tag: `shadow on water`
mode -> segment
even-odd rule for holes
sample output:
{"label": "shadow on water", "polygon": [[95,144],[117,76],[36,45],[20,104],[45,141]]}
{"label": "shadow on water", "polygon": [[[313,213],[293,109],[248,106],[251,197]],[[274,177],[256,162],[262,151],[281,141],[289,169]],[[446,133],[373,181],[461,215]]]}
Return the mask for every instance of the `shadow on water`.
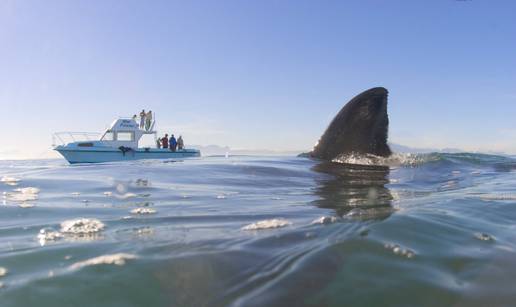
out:
{"label": "shadow on water", "polygon": [[313,170],[317,172],[330,175],[316,180],[318,185],[315,190],[315,194],[320,198],[313,202],[317,207],[335,210],[336,214],[340,216],[348,215],[359,218],[371,219],[384,219],[390,216],[393,210],[391,203],[393,198],[389,190],[385,185],[389,183],[389,168],[384,166],[374,166],[347,164],[328,162],[323,162],[314,166]]}

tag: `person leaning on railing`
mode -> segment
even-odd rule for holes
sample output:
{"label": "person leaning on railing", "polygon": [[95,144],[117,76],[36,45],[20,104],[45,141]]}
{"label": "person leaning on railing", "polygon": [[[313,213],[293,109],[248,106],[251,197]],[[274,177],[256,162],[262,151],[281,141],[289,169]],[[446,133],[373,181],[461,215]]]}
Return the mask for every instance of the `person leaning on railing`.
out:
{"label": "person leaning on railing", "polygon": [[184,148],[184,142],[182,137],[181,134],[177,140],[177,144],[178,150],[183,150]]}
{"label": "person leaning on railing", "polygon": [[172,134],[169,140],[169,147],[171,151],[175,152],[177,148],[177,142],[173,134]]}
{"label": "person leaning on railing", "polygon": [[169,145],[168,138],[168,134],[164,134],[166,135],[161,139],[162,144],[162,148],[167,149],[168,149]]}
{"label": "person leaning on railing", "polygon": [[145,119],[146,123],[145,128],[147,130],[149,130],[152,122],[152,116],[153,118],[152,112],[150,109],[149,112],[145,115]]}
{"label": "person leaning on railing", "polygon": [[146,113],[144,109],[140,112],[139,116],[140,114],[140,129],[143,129],[144,127],[146,115]]}

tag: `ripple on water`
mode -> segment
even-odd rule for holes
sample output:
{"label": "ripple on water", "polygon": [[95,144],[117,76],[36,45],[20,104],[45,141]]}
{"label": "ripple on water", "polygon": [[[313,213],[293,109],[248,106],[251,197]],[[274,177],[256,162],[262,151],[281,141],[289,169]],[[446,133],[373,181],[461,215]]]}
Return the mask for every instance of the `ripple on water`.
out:
{"label": "ripple on water", "polygon": [[242,230],[260,230],[267,229],[280,228],[288,226],[293,224],[291,222],[285,219],[281,218],[277,218],[277,219],[264,220],[253,223],[243,227]]}

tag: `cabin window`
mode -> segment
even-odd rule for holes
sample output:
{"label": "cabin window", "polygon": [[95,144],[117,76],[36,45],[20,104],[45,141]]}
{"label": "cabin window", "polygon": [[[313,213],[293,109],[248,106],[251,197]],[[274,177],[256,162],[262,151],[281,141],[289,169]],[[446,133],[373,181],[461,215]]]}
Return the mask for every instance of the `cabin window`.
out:
{"label": "cabin window", "polygon": [[114,133],[112,132],[106,132],[102,138],[100,139],[103,141],[113,141],[114,139]]}
{"label": "cabin window", "polygon": [[117,140],[120,141],[134,141],[134,132],[117,132]]}

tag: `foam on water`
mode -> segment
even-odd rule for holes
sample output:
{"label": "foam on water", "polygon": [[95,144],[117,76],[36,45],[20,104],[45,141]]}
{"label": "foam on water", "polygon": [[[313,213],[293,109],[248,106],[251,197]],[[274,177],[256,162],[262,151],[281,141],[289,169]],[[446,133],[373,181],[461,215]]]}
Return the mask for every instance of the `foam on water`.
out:
{"label": "foam on water", "polygon": [[0,178],[0,182],[1,182],[8,185],[17,185],[21,180],[17,178],[8,176],[2,176],[4,177]]}
{"label": "foam on water", "polygon": [[[138,195],[134,193],[126,193],[124,194],[115,194],[115,197],[119,199],[124,200],[132,198],[136,198]],[[110,195],[112,194],[108,195],[106,196],[112,196]]]}
{"label": "foam on water", "polygon": [[480,199],[489,201],[494,200],[508,201],[512,201],[516,200],[516,194],[508,194],[510,193],[504,194],[497,194],[492,193],[488,194],[485,194],[480,196]]}
{"label": "foam on water", "polygon": [[31,187],[26,187],[24,188],[18,188],[13,190],[16,192],[18,192],[22,194],[37,194],[41,191],[40,190],[39,188]]}
{"label": "foam on water", "polygon": [[130,213],[135,214],[152,214],[156,213],[156,210],[151,208],[146,208],[138,207],[140,208],[136,208],[130,211]]}
{"label": "foam on water", "polygon": [[69,266],[69,270],[75,270],[83,268],[83,267],[104,264],[113,264],[119,266],[121,266],[125,264],[127,260],[135,259],[139,258],[136,255],[124,253],[116,253],[118,254],[113,254],[100,256],[83,261],[77,262]]}
{"label": "foam on water", "polygon": [[11,192],[4,192],[4,196],[8,201],[15,202],[19,202],[34,201],[38,199],[38,195],[40,191],[40,189],[33,187],[28,187],[24,188],[18,188],[13,190],[15,191]]}
{"label": "foam on water", "polygon": [[494,241],[494,239],[491,235],[484,233],[475,233],[475,238],[476,238],[482,241]]}
{"label": "foam on water", "polygon": [[71,234],[92,234],[97,233],[104,229],[105,225],[97,219],[79,218],[80,219],[68,220],[61,223],[61,232]]}
{"label": "foam on water", "polygon": [[243,227],[242,230],[262,230],[267,229],[280,228],[292,225],[293,224],[289,221],[285,219],[281,218],[277,218],[277,219],[264,220],[253,223]]}
{"label": "foam on water", "polygon": [[388,157],[383,157],[370,154],[362,154],[352,153],[350,154],[346,154],[340,155],[332,160],[332,162],[347,164],[363,165],[370,166],[388,166],[390,167],[407,166],[413,167],[424,164],[431,161],[435,161],[439,159],[439,156],[431,154],[422,154],[400,153],[394,153]]}
{"label": "foam on water", "polygon": [[51,241],[55,241],[60,239],[64,237],[62,233],[50,228],[44,228],[42,229],[41,229],[37,236],[39,242],[41,246],[45,246],[47,242]]}
{"label": "foam on water", "polygon": [[323,216],[311,222],[311,224],[329,224],[337,222],[338,220],[336,217],[332,216]]}
{"label": "foam on water", "polygon": [[6,268],[2,267],[0,267],[0,277],[6,276],[8,272],[8,270]]}

